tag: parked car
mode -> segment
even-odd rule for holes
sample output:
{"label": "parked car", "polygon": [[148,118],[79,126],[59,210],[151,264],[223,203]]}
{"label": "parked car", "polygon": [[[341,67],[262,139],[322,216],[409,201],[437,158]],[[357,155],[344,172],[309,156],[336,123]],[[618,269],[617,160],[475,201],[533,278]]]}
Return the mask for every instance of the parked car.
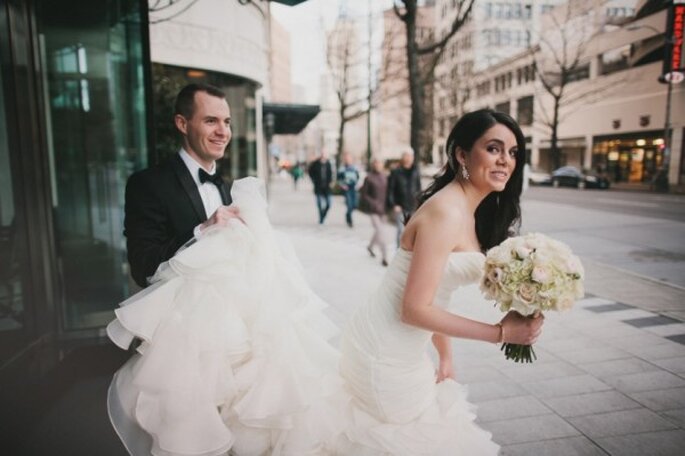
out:
{"label": "parked car", "polygon": [[530,185],[551,185],[552,181],[550,173],[538,170],[530,170],[527,174],[528,181]]}
{"label": "parked car", "polygon": [[607,177],[593,172],[587,171],[584,172],[577,168],[572,166],[564,166],[552,172],[552,184],[554,187],[565,186],[580,188],[589,188],[608,189],[610,186],[610,182]]}

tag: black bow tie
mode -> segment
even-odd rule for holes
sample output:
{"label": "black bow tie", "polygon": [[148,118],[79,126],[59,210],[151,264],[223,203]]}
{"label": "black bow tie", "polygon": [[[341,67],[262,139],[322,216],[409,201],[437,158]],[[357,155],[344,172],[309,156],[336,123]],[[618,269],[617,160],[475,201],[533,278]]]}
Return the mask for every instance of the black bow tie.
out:
{"label": "black bow tie", "polygon": [[201,183],[209,182],[215,184],[219,188],[223,187],[224,182],[221,176],[217,173],[212,175],[208,173],[203,169],[199,169],[199,179]]}

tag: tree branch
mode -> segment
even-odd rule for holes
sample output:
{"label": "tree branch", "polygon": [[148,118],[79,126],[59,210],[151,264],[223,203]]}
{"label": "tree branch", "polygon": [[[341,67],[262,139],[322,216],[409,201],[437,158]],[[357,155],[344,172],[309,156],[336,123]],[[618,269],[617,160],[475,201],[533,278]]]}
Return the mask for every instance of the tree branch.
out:
{"label": "tree branch", "polygon": [[[442,51],[449,40],[464,24],[469,19],[475,0],[462,0],[459,5],[460,5],[450,30],[441,40],[424,47],[417,47],[417,51],[418,55],[427,54],[438,50]],[[468,1],[468,6],[463,15],[460,15],[463,3]]]}

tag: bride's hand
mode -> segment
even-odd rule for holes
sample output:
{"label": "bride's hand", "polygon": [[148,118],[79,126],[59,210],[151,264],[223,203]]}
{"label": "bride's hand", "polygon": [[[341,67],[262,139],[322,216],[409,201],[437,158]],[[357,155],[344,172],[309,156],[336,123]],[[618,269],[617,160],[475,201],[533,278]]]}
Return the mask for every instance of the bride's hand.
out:
{"label": "bride's hand", "polygon": [[451,360],[447,360],[443,361],[441,360],[437,369],[436,370],[436,383],[439,383],[449,378],[456,380],[455,374]]}
{"label": "bride's hand", "polygon": [[504,337],[503,342],[526,345],[533,345],[541,334],[544,317],[541,313],[534,317],[525,317],[515,311],[511,311],[500,321],[503,327]]}

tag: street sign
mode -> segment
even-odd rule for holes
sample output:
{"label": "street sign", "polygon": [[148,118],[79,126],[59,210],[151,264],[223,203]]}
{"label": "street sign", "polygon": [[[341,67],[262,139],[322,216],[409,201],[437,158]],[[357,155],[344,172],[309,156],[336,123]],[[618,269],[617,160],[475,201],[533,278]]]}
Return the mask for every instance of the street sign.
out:
{"label": "street sign", "polygon": [[665,53],[662,70],[662,79],[667,82],[678,83],[682,81],[683,74],[685,71],[685,62],[683,49],[684,41],[685,5],[685,0],[673,0],[669,6],[666,28],[665,41],[666,39]]}
{"label": "street sign", "polygon": [[673,84],[677,84],[682,82],[685,78],[685,73],[677,71],[673,71],[664,75],[663,78],[666,82],[669,82]]}

